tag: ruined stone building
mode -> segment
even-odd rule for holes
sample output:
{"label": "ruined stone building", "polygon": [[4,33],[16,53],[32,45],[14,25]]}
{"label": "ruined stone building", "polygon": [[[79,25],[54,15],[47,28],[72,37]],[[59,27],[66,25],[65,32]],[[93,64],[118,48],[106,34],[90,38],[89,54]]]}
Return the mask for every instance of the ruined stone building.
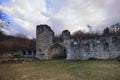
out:
{"label": "ruined stone building", "polygon": [[86,60],[91,58],[102,59],[113,59],[119,56],[120,56],[120,36],[103,37],[102,37],[98,39],[94,39],[80,40],[71,39],[71,36],[69,31],[67,30],[63,31],[62,34],[63,41],[61,42],[54,42],[54,33],[52,29],[47,25],[39,25],[37,26],[37,30],[36,34],[37,32],[36,43],[36,58],[40,59],[41,60],[48,60],[55,59],[64,58],[68,60]]}

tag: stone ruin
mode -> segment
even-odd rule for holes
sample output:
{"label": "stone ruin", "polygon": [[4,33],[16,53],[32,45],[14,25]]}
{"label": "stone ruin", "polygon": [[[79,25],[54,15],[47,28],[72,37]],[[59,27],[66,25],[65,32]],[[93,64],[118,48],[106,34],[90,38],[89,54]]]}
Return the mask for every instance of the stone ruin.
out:
{"label": "stone ruin", "polygon": [[22,49],[24,50],[19,50],[15,52],[11,52],[5,53],[2,55],[2,57],[7,58],[9,57],[10,59],[10,57],[19,56],[26,58],[35,58],[36,54],[36,50],[34,49]]}
{"label": "stone ruin", "polygon": [[36,34],[37,32],[36,43],[36,58],[40,59],[41,60],[45,60],[58,59],[65,58],[67,60],[81,60],[94,59],[92,58],[97,59],[114,59],[119,56],[120,56],[120,36],[103,37],[101,37],[98,39],[93,39],[81,40],[71,39],[70,31],[66,30],[62,32],[62,37],[63,41],[61,42],[54,42],[54,33],[52,29],[47,25],[39,25],[37,26],[37,30]]}
{"label": "stone ruin", "polygon": [[34,50],[28,49],[29,50],[24,49],[19,51],[20,55],[21,56],[27,58],[34,58],[36,55],[36,50],[32,49]]}

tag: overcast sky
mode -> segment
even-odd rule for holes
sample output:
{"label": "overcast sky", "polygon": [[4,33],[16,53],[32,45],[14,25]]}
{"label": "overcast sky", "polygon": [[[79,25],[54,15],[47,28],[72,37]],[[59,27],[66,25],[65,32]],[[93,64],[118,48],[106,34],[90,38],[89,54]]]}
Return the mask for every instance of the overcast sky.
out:
{"label": "overcast sky", "polygon": [[50,25],[53,30],[54,30],[56,34],[60,34],[63,30],[68,29],[72,34],[74,31],[81,30],[88,31],[87,25],[89,24],[89,25],[93,26],[94,29],[100,29],[104,26],[110,25],[115,23],[120,22],[120,0],[0,0],[0,10],[4,12],[11,21],[12,22],[11,25],[12,25],[8,33],[21,33],[25,34],[29,37],[35,37],[36,31],[36,25],[42,24],[46,24]]}

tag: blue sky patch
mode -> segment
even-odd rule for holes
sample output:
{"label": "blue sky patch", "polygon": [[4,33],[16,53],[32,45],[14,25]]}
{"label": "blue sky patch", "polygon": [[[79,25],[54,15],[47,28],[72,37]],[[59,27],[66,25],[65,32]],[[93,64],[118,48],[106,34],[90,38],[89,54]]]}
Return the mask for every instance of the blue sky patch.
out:
{"label": "blue sky patch", "polygon": [[6,2],[11,1],[9,0],[0,0],[0,5]]}

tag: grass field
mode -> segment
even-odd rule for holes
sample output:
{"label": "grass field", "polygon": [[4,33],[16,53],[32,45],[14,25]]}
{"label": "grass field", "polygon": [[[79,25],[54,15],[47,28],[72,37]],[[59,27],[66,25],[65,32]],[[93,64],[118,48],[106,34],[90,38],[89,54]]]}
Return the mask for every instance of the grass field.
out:
{"label": "grass field", "polygon": [[54,60],[52,61],[36,61],[23,63],[13,64],[0,64],[0,80],[120,80],[120,63],[116,61],[72,61],[58,60]]}

